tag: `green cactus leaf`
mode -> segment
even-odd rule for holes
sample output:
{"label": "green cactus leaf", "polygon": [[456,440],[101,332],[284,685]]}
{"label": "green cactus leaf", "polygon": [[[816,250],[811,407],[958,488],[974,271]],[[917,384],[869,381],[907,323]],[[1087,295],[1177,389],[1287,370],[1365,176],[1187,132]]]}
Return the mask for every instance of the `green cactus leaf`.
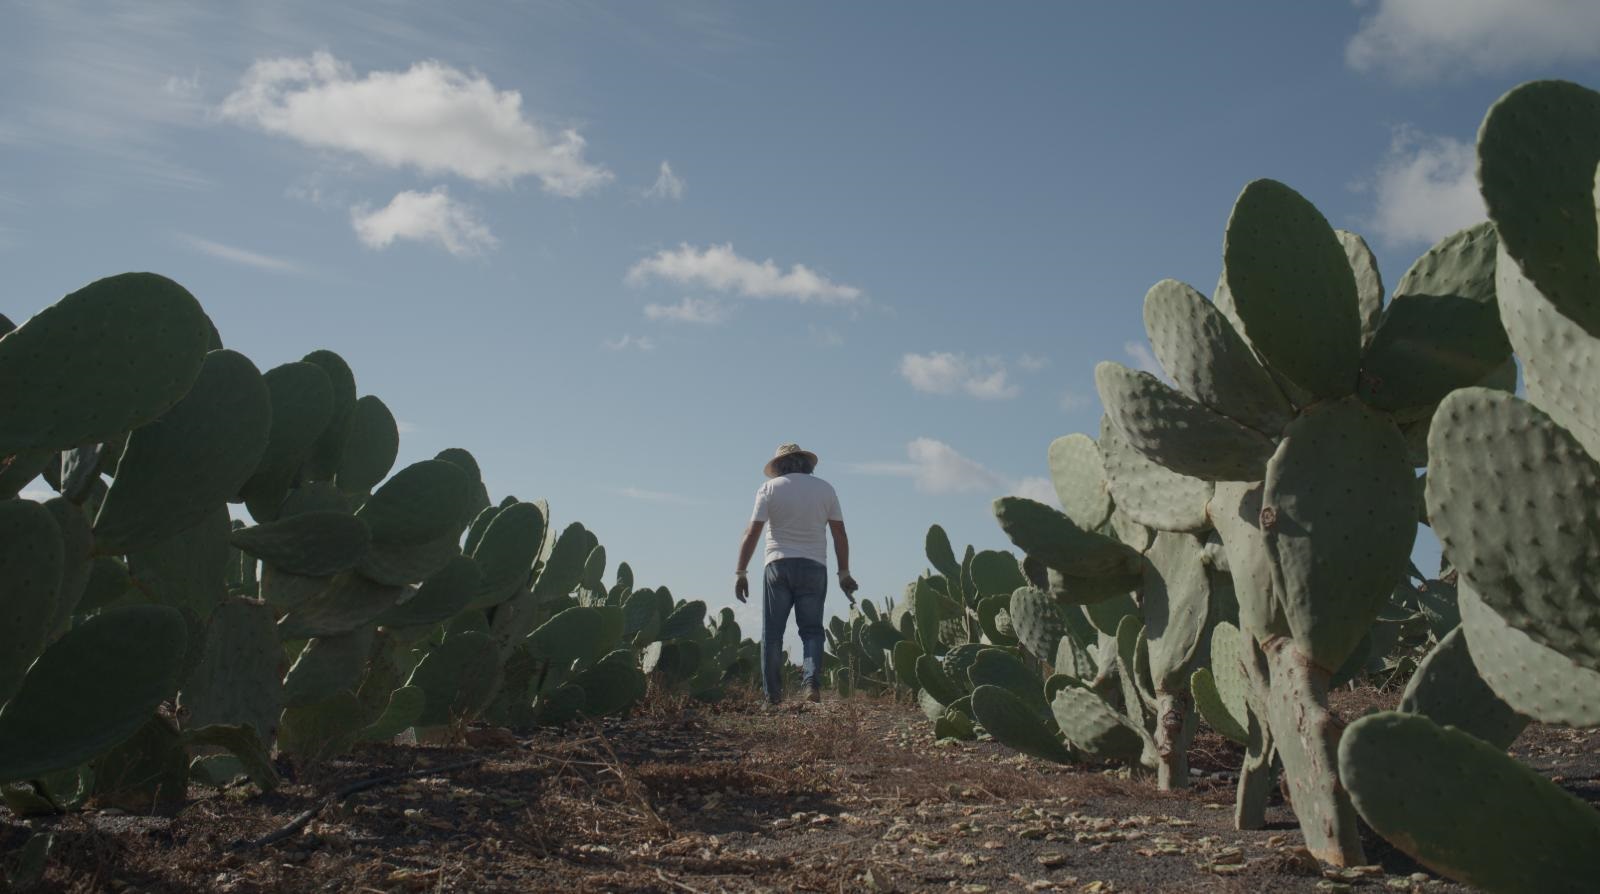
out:
{"label": "green cactus leaf", "polygon": [[1249,745],[1249,737],[1243,717],[1235,717],[1220,694],[1210,670],[1203,667],[1195,670],[1191,676],[1190,689],[1199,715],[1217,733],[1241,745]]}
{"label": "green cactus leaf", "polygon": [[1244,340],[1224,315],[1198,291],[1183,283],[1170,279],[1161,281],[1149,290],[1144,301],[1144,323],[1154,352],[1161,365],[1184,395],[1244,426],[1269,435],[1280,431],[1293,415],[1293,408]]}
{"label": "green cactus leaf", "polygon": [[199,664],[187,679],[178,701],[192,725],[246,724],[255,729],[265,743],[272,742],[283,706],[280,664],[283,659],[271,606],[239,598],[228,598],[212,612],[207,627]]}
{"label": "green cactus leaf", "polygon": [[1053,728],[1029,705],[1008,689],[993,685],[982,685],[973,691],[971,705],[977,720],[995,740],[1015,750],[1037,758],[1058,763],[1072,763],[1073,757]]}
{"label": "green cactus leaf", "polygon": [[192,388],[177,405],[159,419],[132,432],[118,466],[118,472],[95,519],[96,548],[103,554],[124,554],[150,547],[199,523],[237,493],[254,472],[265,449],[272,419],[269,393],[256,366],[241,354],[224,350],[209,353]]}
{"label": "green cactus leaf", "polygon": [[44,648],[55,623],[65,559],[65,550],[61,530],[51,512],[42,505],[30,500],[0,500],[0,696],[0,705],[21,687],[27,669]]}
{"label": "green cactus leaf", "polygon": [[376,583],[395,587],[413,584],[430,578],[444,569],[459,555],[459,532],[448,532],[433,540],[419,544],[401,543],[390,541],[373,541],[355,568],[356,573]]}
{"label": "green cactus leaf", "polygon": [[1130,616],[1138,618],[1139,610],[1130,593],[1124,592],[1114,598],[1083,606],[1083,611],[1093,629],[1101,634],[1116,636],[1123,618]]}
{"label": "green cactus leaf", "polygon": [[535,630],[527,639],[528,652],[535,659],[563,669],[577,661],[590,662],[600,658],[607,644],[604,635],[605,621],[598,609],[589,607],[573,607],[560,612]]}
{"label": "green cactus leaf", "polygon": [[396,606],[407,591],[404,587],[380,584],[354,572],[345,572],[334,577],[331,583],[315,596],[291,609],[279,622],[280,636],[286,640],[343,634],[371,624],[386,611]]}
{"label": "green cactus leaf", "polygon": [[947,534],[941,526],[935,524],[930,527],[925,538],[925,552],[929,561],[940,574],[951,580],[960,580],[960,565],[957,561]]}
{"label": "green cactus leaf", "polygon": [[892,652],[892,662],[896,679],[901,685],[914,689],[918,688],[917,663],[923,654],[919,645],[914,640],[906,639],[896,644]]}
{"label": "green cactus leaf", "polygon": [[979,687],[989,685],[1001,687],[1009,691],[1048,725],[1054,722],[1043,693],[1043,680],[1018,657],[1007,650],[996,648],[984,648],[979,651],[975,659],[965,670],[974,692]]}
{"label": "green cactus leaf", "polygon": [[1441,726],[1453,726],[1503,750],[1508,748],[1529,722],[1506,704],[1482,678],[1469,651],[1469,643],[1462,629],[1457,628],[1442,638],[1417,667],[1403,694],[1399,707],[1400,712],[1423,715]]}
{"label": "green cactus leaf", "polygon": [[1425,411],[1452,390],[1476,384],[1507,361],[1512,350],[1501,322],[1494,289],[1497,241],[1492,224],[1484,223],[1448,236],[1418,260],[1397,289],[1363,358],[1359,395],[1372,406],[1390,413]]}
{"label": "green cactus leaf", "polygon": [[1212,410],[1160,381],[1150,373],[1132,370],[1114,361],[1103,361],[1095,367],[1096,386],[1106,412],[1129,445],[1153,461],[1177,473],[1211,481],[1257,481],[1274,448],[1271,438]]}
{"label": "green cactus leaf", "polygon": [[1600,671],[1578,665],[1572,659],[1537,642],[1510,624],[1479,598],[1469,585],[1463,584],[1458,589],[1461,625],[1476,670],[1488,685],[1510,708],[1540,722],[1582,728],[1600,726]]}
{"label": "green cactus leaf", "polygon": [[1600,869],[1600,812],[1493,746],[1457,729],[1438,726],[1423,716],[1384,711],[1359,719],[1345,730],[1338,743],[1340,777],[1360,815],[1385,839],[1427,867],[1447,877],[1487,891],[1509,894],[1588,891]]}
{"label": "green cactus leaf", "polygon": [[1591,456],[1600,457],[1600,408],[1593,399],[1600,382],[1600,340],[1566,317],[1523,274],[1501,245],[1496,267],[1496,292],[1504,328],[1521,364],[1528,399],[1575,436]]}
{"label": "green cactus leaf", "polygon": [[344,634],[310,639],[284,678],[283,694],[285,707],[301,707],[324,701],[343,689],[355,691],[360,683],[372,650],[374,635],[373,627],[364,627]]}
{"label": "green cactus leaf", "polygon": [[1478,135],[1479,182],[1488,212],[1517,266],[1563,315],[1592,335],[1600,335],[1600,257],[1596,256],[1597,232],[1593,193],[1596,163],[1600,158],[1600,93],[1566,81],[1545,80],[1522,84],[1501,97],[1488,111]]}
{"label": "green cactus leaf", "polygon": [[191,611],[204,621],[226,596],[225,578],[231,527],[227,508],[219,503],[206,517],[191,527],[148,547],[128,554],[127,567],[134,581],[149,601]]}
{"label": "green cactus leaf", "polygon": [[[1066,515],[1041,503],[1021,497],[1003,497],[994,501],[994,511],[1001,528],[1016,546],[1064,575],[1075,577],[1129,577],[1142,574],[1142,560],[1137,551],[1108,537],[1079,528]],[[1134,582],[1123,590],[1138,586]]]}
{"label": "green cactus leaf", "polygon": [[389,742],[405,730],[415,725],[423,713],[426,702],[426,693],[420,687],[404,686],[393,691],[385,708],[379,718],[362,730],[358,737],[360,741]]}
{"label": "green cactus leaf", "polygon": [[[1099,445],[1104,457],[1105,477],[1117,510],[1136,523],[1157,530],[1199,532],[1212,526],[1206,510],[1214,489],[1213,483],[1174,472],[1152,461],[1133,448],[1108,417],[1102,417]],[[1141,553],[1149,547],[1149,533],[1139,532],[1135,542],[1123,536],[1119,528],[1119,538]]]}
{"label": "green cactus leaf", "polygon": [[947,705],[967,694],[965,668],[961,669],[959,678],[963,683],[957,683],[955,678],[950,675],[936,657],[928,653],[917,658],[915,665],[915,672],[918,683],[922,691],[941,705]]}
{"label": "green cactus leaf", "polygon": [[1118,505],[1113,511],[1110,522],[1111,531],[1118,540],[1141,554],[1148,549],[1154,538],[1154,529],[1138,522]]}
{"label": "green cactus leaf", "polygon": [[977,607],[979,624],[985,636],[991,644],[1001,646],[1014,646],[1018,642],[1014,626],[1011,622],[1009,612],[1010,597],[997,595],[984,598]]}
{"label": "green cactus leaf", "polygon": [[0,712],[0,784],[28,779],[53,771],[79,766],[128,739],[150,720],[159,704],[174,693],[185,650],[186,626],[179,612],[164,606],[144,605],[107,609],[70,630],[43,652],[28,670],[20,686]]}
{"label": "green cactus leaf", "polygon": [[271,405],[271,425],[267,446],[255,470],[240,491],[253,518],[259,521],[270,521],[279,517],[280,508],[301,467],[332,420],[335,412],[333,383],[322,367],[313,363],[294,362],[273,367],[263,374]]}
{"label": "green cactus leaf", "polygon": [[1068,632],[1064,611],[1074,609],[1062,606],[1051,595],[1030,587],[1020,587],[1011,594],[1007,610],[1018,641],[1037,660],[1051,664],[1056,658],[1059,642]]}
{"label": "green cactus leaf", "polygon": [[[474,554],[487,528],[505,507],[497,506],[488,506],[478,512],[469,526],[462,548],[462,552],[469,557]],[[543,540],[541,536],[541,546]]]}
{"label": "green cactus leaf", "polygon": [[1369,344],[1376,330],[1382,315],[1386,293],[1374,254],[1361,235],[1342,230],[1335,230],[1353,273],[1356,285],[1357,302],[1361,328],[1361,343],[1363,350]]}
{"label": "green cactus leaf", "polygon": [[1336,398],[1350,394],[1355,387],[1359,365],[1361,326],[1355,277],[1341,241],[1315,206],[1288,186],[1270,179],[1248,183],[1237,199],[1228,222],[1224,244],[1225,275],[1235,310],[1244,325],[1243,333],[1271,368],[1319,399]]}
{"label": "green cactus leaf", "polygon": [[182,742],[188,746],[223,748],[236,759],[241,769],[263,793],[272,792],[281,780],[272,764],[268,750],[255,730],[246,724],[214,724],[183,730]]}
{"label": "green cactus leaf", "polygon": [[1010,594],[1018,588],[1028,586],[1028,582],[1022,572],[1016,556],[1007,551],[985,550],[975,553],[972,564],[972,577],[978,593],[981,597]]}
{"label": "green cactus leaf", "polygon": [[1210,622],[1211,590],[1202,541],[1190,534],[1160,532],[1147,555],[1144,583],[1141,591],[1152,680],[1156,691],[1181,692],[1191,672],[1191,665],[1200,658]]}
{"label": "green cactus leaf", "polygon": [[348,690],[341,690],[325,701],[304,706],[285,709],[282,714],[277,745],[280,752],[300,764],[314,766],[350,751],[360,738],[365,726],[362,721],[359,701],[354,693]]}
{"label": "green cactus leaf", "polygon": [[245,553],[290,573],[305,576],[327,576],[355,568],[365,556],[370,545],[371,535],[366,523],[348,513],[335,511],[316,511],[302,513],[234,531],[228,541]]}
{"label": "green cactus leaf", "polygon": [[421,688],[426,693],[426,704],[416,726],[441,726],[476,716],[486,705],[498,686],[502,670],[497,649],[493,647],[489,636],[481,632],[466,632],[447,637],[439,646],[434,647],[412,672],[406,685]]}
{"label": "green cactus leaf", "polygon": [[1600,597],[1591,576],[1600,563],[1600,467],[1575,438],[1532,404],[1500,392],[1475,388],[1458,390],[1441,403],[1429,436],[1430,470],[1426,489],[1429,514],[1447,557],[1476,594],[1510,624],[1587,668],[1600,670],[1600,646],[1591,633],[1600,622]]}
{"label": "green cactus leaf", "polygon": [[47,450],[20,451],[10,456],[0,457],[0,499],[9,499],[15,497],[29,484],[38,478],[39,474],[51,466],[59,462],[61,454]]}
{"label": "green cactus leaf", "polygon": [[199,374],[206,355],[210,324],[196,299],[179,284],[153,273],[127,273],[96,281],[61,299],[0,338],[0,381],[7,383],[0,396],[0,457],[30,450],[60,450],[113,439],[123,433],[147,424],[171,410],[190,389]]}
{"label": "green cactus leaf", "polygon": [[703,601],[694,600],[685,602],[674,609],[672,613],[665,618],[659,635],[662,640],[669,640],[683,638],[697,638],[704,633],[707,606]]}
{"label": "green cactus leaf", "polygon": [[[1362,638],[1405,570],[1417,528],[1413,473],[1398,430],[1391,421],[1352,398],[1311,407],[1291,424],[1266,471],[1259,524],[1283,587],[1280,599],[1292,635],[1317,665],[1338,669]],[[1225,544],[1231,532],[1222,528]],[[1229,550],[1230,566],[1238,569]]]}
{"label": "green cactus leaf", "polygon": [[436,541],[444,537],[458,537],[475,512],[471,504],[473,482],[459,466],[438,460],[427,460],[410,465],[398,472],[374,492],[356,514],[370,527],[373,547],[388,545],[419,545]]}
{"label": "green cactus leaf", "polygon": [[182,804],[186,797],[189,772],[189,758],[182,738],[170,720],[153,715],[135,734],[100,757],[93,765],[93,797],[97,806],[129,811],[152,812],[172,809]]}
{"label": "green cactus leaf", "polygon": [[316,350],[304,356],[301,361],[317,366],[325,373],[331,386],[332,410],[327,424],[321,431],[306,458],[301,471],[302,477],[308,480],[331,482],[338,471],[342,455],[350,433],[357,396],[354,374],[341,356],[329,350]]}
{"label": "green cactus leaf", "polygon": [[483,510],[496,512],[476,543],[472,556],[482,574],[482,584],[472,603],[474,607],[485,608],[505,602],[530,583],[532,566],[544,541],[545,518],[535,504],[519,502],[501,510]]}
{"label": "green cactus leaf", "polygon": [[1050,444],[1047,457],[1052,483],[1060,503],[1069,518],[1078,526],[1086,530],[1097,529],[1108,520],[1112,507],[1111,496],[1108,490],[1100,449],[1092,438],[1084,434],[1070,434],[1056,439]]}
{"label": "green cactus leaf", "polygon": [[[1068,674],[1081,679],[1093,679],[1098,670],[1097,664],[1084,644],[1072,632],[1060,638],[1054,655],[1050,663],[1057,674]],[[1069,614],[1077,609],[1069,608],[1065,611]]]}
{"label": "green cactus leaf", "polygon": [[1242,628],[1260,641],[1272,636],[1289,634],[1289,626],[1274,584],[1275,571],[1260,523],[1263,488],[1261,484],[1231,482],[1218,485],[1209,506],[1209,513],[1221,537],[1225,557],[1233,579]]}
{"label": "green cactus leaf", "polygon": [[639,667],[635,656],[631,649],[619,649],[608,654],[577,675],[572,682],[584,691],[583,714],[592,717],[607,716],[624,712],[644,697],[647,685],[645,676]]}
{"label": "green cactus leaf", "polygon": [[953,739],[963,741],[969,741],[976,738],[976,730],[972,720],[966,714],[947,710],[943,715],[936,719],[934,723],[934,734],[937,739]]}
{"label": "green cactus leaf", "polygon": [[360,398],[354,403],[350,419],[350,428],[335,477],[336,484],[343,491],[354,494],[365,494],[380,483],[393,467],[399,449],[399,434],[396,421],[386,405],[377,397],[369,395]]}
{"label": "green cactus leaf", "polygon": [[94,544],[92,529],[83,509],[66,498],[56,496],[42,504],[56,522],[61,535],[62,557],[62,576],[56,595],[54,611],[46,629],[51,636],[66,628],[82,597],[91,576]]}
{"label": "green cactus leaf", "polygon": [[1067,741],[1094,760],[1153,768],[1155,748],[1147,733],[1114,709],[1091,690],[1068,686],[1057,691],[1050,706],[1057,725]]}

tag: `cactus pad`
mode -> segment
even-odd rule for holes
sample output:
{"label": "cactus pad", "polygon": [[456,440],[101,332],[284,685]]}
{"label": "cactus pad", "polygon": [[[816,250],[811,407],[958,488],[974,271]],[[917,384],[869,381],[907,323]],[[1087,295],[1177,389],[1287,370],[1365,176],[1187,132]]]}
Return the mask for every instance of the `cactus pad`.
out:
{"label": "cactus pad", "polygon": [[1508,92],[1489,109],[1478,136],[1479,181],[1490,219],[1494,221],[1509,253],[1536,287],[1567,317],[1592,335],[1600,335],[1600,257],[1596,256],[1597,232],[1593,192],[1596,162],[1600,160],[1600,93],[1573,83],[1551,80],[1526,83]]}
{"label": "cactus pad", "polygon": [[0,338],[0,380],[7,384],[0,396],[0,457],[26,450],[59,450],[111,439],[164,415],[190,390],[205,360],[210,324],[199,304],[187,290],[169,279],[150,273],[128,273],[99,280],[67,296]]}
{"label": "cactus pad", "polygon": [[1369,344],[1381,318],[1386,293],[1374,254],[1361,235],[1342,230],[1335,230],[1350,266],[1355,280],[1363,349]]}
{"label": "cactus pad", "polygon": [[1068,686],[1057,691],[1050,708],[1066,740],[1094,760],[1153,767],[1154,744],[1142,728],[1136,726],[1090,690]]}
{"label": "cactus pad", "polygon": [[1073,761],[1071,753],[1051,727],[1027,704],[1007,689],[993,685],[982,685],[973,691],[971,705],[976,719],[995,740],[1015,750],[1034,757],[1058,763],[1069,763]]}
{"label": "cactus pad", "polygon": [[1509,747],[1528,723],[1527,718],[1520,716],[1499,697],[1482,678],[1470,653],[1464,631],[1458,627],[1443,637],[1421,662],[1404,691],[1398,710],[1427,717],[1439,726],[1453,726],[1503,750]]}
{"label": "cactus pad", "polygon": [[[1103,454],[1106,481],[1116,504],[1116,510],[1137,523],[1157,530],[1199,532],[1212,526],[1205,509],[1215,487],[1211,482],[1176,473],[1152,461],[1133,448],[1107,417],[1102,417],[1099,447]],[[1140,533],[1136,542],[1127,538],[1123,540],[1141,552],[1148,547],[1149,535]]]}
{"label": "cactus pad", "polygon": [[149,722],[159,704],[174,693],[186,643],[186,625],[179,612],[164,606],[142,605],[108,609],[64,634],[32,664],[15,694],[0,711],[0,784],[27,779],[53,771],[77,766],[121,743]]}
{"label": "cactus pad", "polygon": [[1149,290],[1144,301],[1144,322],[1153,350],[1161,365],[1184,394],[1212,410],[1257,431],[1272,434],[1281,429],[1293,415],[1293,408],[1226,317],[1198,291],[1183,283],[1170,279],[1161,281]]}
{"label": "cactus pad", "polygon": [[1355,386],[1359,360],[1361,330],[1355,278],[1343,246],[1321,213],[1309,201],[1283,183],[1259,179],[1248,184],[1237,199],[1228,222],[1224,245],[1225,275],[1234,306],[1251,344],[1272,369],[1318,398],[1337,398],[1351,393]]}
{"label": "cactus pad", "polygon": [[132,432],[120,460],[116,476],[95,520],[97,547],[102,554],[122,554],[147,547],[197,524],[224,502],[235,497],[254,472],[266,448],[271,425],[271,404],[266,385],[253,363],[237,352],[222,350],[209,353],[191,389],[177,405],[159,419]]}
{"label": "cactus pad", "polygon": [[28,667],[44,648],[55,619],[65,558],[61,529],[51,514],[42,504],[27,500],[13,499],[0,501],[0,695],[0,705],[13,694],[21,684]]}
{"label": "cactus pad", "polygon": [[1462,584],[1458,591],[1461,625],[1476,668],[1483,679],[1511,708],[1540,722],[1581,728],[1600,726],[1600,671],[1580,666],[1564,655],[1534,641],[1525,633],[1508,624],[1482,601],[1469,585]]}
{"label": "cactus pad", "polygon": [[1029,555],[1038,558],[1048,566],[1068,576],[1081,577],[1115,576],[1126,577],[1141,573],[1142,561],[1137,551],[1108,537],[1082,529],[1060,512],[1035,501],[1019,497],[1001,497],[994,502],[994,512],[1001,527],[1013,543]]}
{"label": "cactus pad", "polygon": [[1493,892],[1578,892],[1591,890],[1600,868],[1600,812],[1490,745],[1458,730],[1440,727],[1424,717],[1386,711],[1365,717],[1347,727],[1339,745],[1340,775],[1362,817],[1386,839],[1424,865],[1448,877]]}
{"label": "cactus pad", "polygon": [[1339,668],[1360,640],[1405,570],[1416,530],[1414,478],[1399,431],[1391,421],[1351,398],[1312,407],[1292,423],[1267,469],[1262,498],[1261,527],[1283,583],[1282,604],[1292,634],[1313,661],[1325,668]]}
{"label": "cactus pad", "polygon": [[1108,416],[1134,449],[1161,465],[1177,473],[1211,481],[1257,480],[1273,449],[1272,441],[1265,435],[1216,412],[1167,385],[1147,372],[1135,371],[1113,361],[1103,361],[1094,368],[1097,389]]}
{"label": "cactus pad", "polygon": [[333,385],[321,366],[305,362],[294,362],[274,367],[262,375],[268,390],[271,407],[271,426],[267,446],[254,472],[240,490],[253,517],[260,521],[276,520],[281,505],[299,470],[332,418],[334,411]]}
{"label": "cactus pad", "polygon": [[1430,469],[1427,491],[1429,512],[1446,556],[1480,598],[1513,626],[1586,667],[1600,670],[1600,646],[1591,633],[1600,622],[1600,597],[1592,578],[1600,559],[1600,467],[1567,431],[1529,403],[1500,392],[1474,388],[1457,391],[1441,403],[1429,436]]}
{"label": "cactus pad", "polygon": [[295,515],[232,532],[229,542],[237,549],[264,562],[270,562],[283,571],[304,576],[326,576],[354,568],[365,555],[370,544],[371,534],[365,522],[347,513],[336,511],[314,511]]}
{"label": "cactus pad", "polygon": [[1204,544],[1191,534],[1160,532],[1148,553],[1143,586],[1141,590],[1153,685],[1157,691],[1182,691],[1190,673],[1190,666],[1201,653],[1210,620],[1211,585],[1204,559]]}
{"label": "cactus pad", "polygon": [[1566,317],[1523,275],[1502,244],[1496,267],[1496,292],[1503,324],[1521,365],[1528,398],[1580,441],[1592,456],[1600,456],[1600,409],[1592,398],[1600,383],[1600,340]]}
{"label": "cactus pad", "polygon": [[1050,444],[1047,456],[1052,484],[1062,507],[1068,516],[1081,528],[1092,530],[1104,524],[1109,517],[1112,507],[1111,498],[1107,489],[1100,450],[1093,439],[1083,434],[1070,434],[1056,439]]}
{"label": "cactus pad", "polygon": [[366,494],[387,476],[393,465],[398,452],[399,436],[397,424],[391,412],[378,397],[367,395],[358,399],[352,409],[349,431],[334,481],[347,493]]}

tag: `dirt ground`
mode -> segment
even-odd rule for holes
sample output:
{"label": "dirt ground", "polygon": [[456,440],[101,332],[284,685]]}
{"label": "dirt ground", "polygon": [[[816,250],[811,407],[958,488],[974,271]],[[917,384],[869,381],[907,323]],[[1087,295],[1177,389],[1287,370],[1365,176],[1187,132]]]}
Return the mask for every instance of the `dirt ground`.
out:
{"label": "dirt ground", "polygon": [[[438,891],[704,892],[725,891],[1032,891],[1133,892],[1456,891],[1373,837],[1367,845],[1375,867],[1326,872],[1308,857],[1288,810],[1277,803],[1263,832],[1236,832],[1231,825],[1236,747],[1203,732],[1192,755],[1196,783],[1188,792],[1165,794],[1121,771],[1049,765],[988,743],[936,744],[922,715],[907,705],[859,698],[771,710],[750,699],[710,706],[655,702],[634,717],[522,739],[501,730],[475,730],[468,748],[371,746],[268,794],[193,789],[193,800],[173,817],[134,816],[106,810],[22,823],[0,807],[0,852],[13,859],[32,828],[53,830],[57,840],[39,890],[99,892]],[[1518,756],[1590,800],[1597,798],[1595,734],[1534,728],[1518,743]],[[301,830],[269,845],[250,845],[352,783],[418,770],[420,774],[337,799]],[[1351,717],[1391,699],[1375,693],[1342,693],[1338,705]]]}

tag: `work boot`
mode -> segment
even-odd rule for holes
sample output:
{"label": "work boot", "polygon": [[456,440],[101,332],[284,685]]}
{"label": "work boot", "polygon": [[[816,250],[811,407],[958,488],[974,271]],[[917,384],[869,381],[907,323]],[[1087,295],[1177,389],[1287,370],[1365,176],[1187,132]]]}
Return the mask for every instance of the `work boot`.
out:
{"label": "work boot", "polygon": [[820,688],[814,687],[815,688],[810,688],[806,697],[806,701],[812,703],[822,703],[822,698]]}

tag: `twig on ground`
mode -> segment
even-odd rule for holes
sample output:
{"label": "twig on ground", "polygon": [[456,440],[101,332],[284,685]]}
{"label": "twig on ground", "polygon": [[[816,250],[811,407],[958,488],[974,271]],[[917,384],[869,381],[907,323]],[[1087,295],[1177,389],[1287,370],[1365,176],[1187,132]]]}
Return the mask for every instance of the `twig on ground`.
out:
{"label": "twig on ground", "polygon": [[365,780],[348,785],[322,800],[315,806],[298,815],[285,825],[274,831],[253,841],[244,839],[235,842],[233,848],[237,850],[259,848],[287,838],[299,832],[324,810],[336,803],[360,792],[413,778],[443,773],[475,766],[487,761],[487,756],[444,765],[424,768]]}
{"label": "twig on ground", "polygon": [[695,894],[704,894],[700,890],[689,886],[667,876],[659,867],[656,871],[657,876],[664,882],[676,888]]}

